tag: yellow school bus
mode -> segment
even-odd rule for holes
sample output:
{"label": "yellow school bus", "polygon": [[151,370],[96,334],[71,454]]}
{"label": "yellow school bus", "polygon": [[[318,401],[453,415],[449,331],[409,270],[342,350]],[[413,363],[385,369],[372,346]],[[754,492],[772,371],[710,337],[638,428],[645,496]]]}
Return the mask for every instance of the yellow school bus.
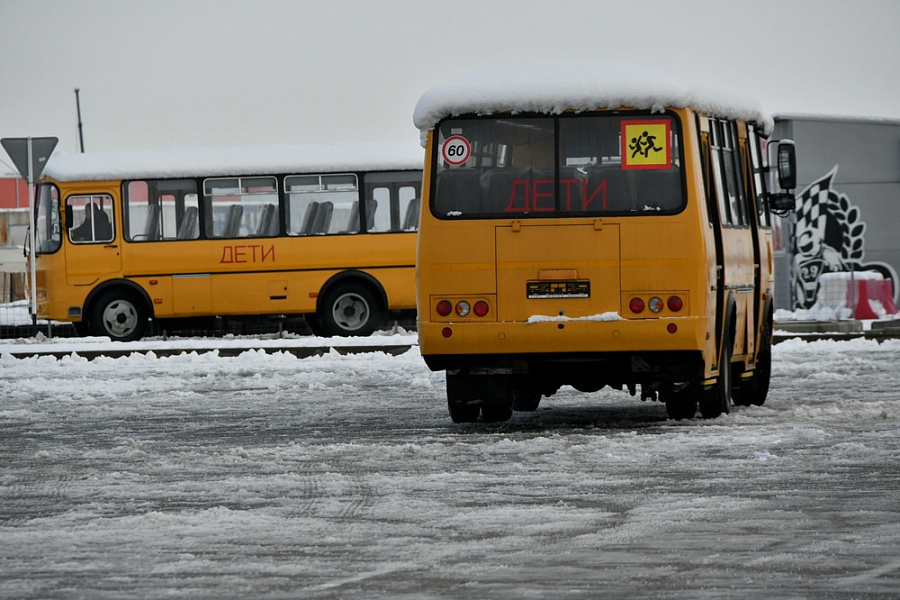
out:
{"label": "yellow school bus", "polygon": [[[664,402],[670,418],[717,417],[735,404],[763,404],[770,378],[774,286],[771,213],[793,207],[793,143],[766,143],[773,123],[752,100],[672,80],[666,76],[619,64],[587,61],[522,65],[480,73],[438,85],[422,96],[413,115],[426,147],[423,205],[417,250],[418,337],[422,356],[432,370],[445,370],[449,413],[454,422],[504,421],[516,410],[531,410],[565,384],[589,393],[608,386]],[[779,162],[778,182],[772,182],[767,163]]]}
{"label": "yellow school bus", "polygon": [[304,317],[313,331],[322,335],[368,335],[388,317],[415,314],[414,257],[422,174],[422,148],[414,143],[358,143],[57,155],[49,160],[36,191],[34,216],[37,317],[73,323],[79,332],[125,341],[141,338],[155,322],[159,329],[219,317],[235,319]]}

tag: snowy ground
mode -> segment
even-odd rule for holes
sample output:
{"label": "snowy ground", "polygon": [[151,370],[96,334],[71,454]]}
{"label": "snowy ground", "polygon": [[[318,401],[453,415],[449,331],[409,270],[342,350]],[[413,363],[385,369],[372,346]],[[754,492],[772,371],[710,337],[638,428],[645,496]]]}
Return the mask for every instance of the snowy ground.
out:
{"label": "snowy ground", "polygon": [[[587,395],[568,389],[503,425],[452,425],[446,413],[442,374],[428,372],[415,348],[398,356],[376,353],[298,358],[288,353],[247,352],[233,359],[212,353],[162,357],[153,354],[89,360],[77,356],[17,359],[0,349],[0,598],[586,598],[609,597],[722,598],[897,598],[900,586],[900,341],[860,341],[785,342],[776,346],[773,390],[765,407],[745,408],[713,421],[667,422],[664,407],[608,391]],[[411,338],[400,334],[384,339],[398,344]]]}

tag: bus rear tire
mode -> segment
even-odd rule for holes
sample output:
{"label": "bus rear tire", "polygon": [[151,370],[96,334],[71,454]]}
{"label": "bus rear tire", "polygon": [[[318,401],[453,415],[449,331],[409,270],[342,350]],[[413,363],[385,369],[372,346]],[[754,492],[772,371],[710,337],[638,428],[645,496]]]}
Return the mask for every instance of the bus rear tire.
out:
{"label": "bus rear tire", "polygon": [[94,304],[89,323],[92,335],[108,337],[114,341],[131,341],[139,339],[143,336],[147,326],[148,312],[143,303],[134,294],[127,291],[113,290],[102,294]]}
{"label": "bus rear tire", "polygon": [[695,417],[698,407],[698,401],[691,388],[679,391],[669,390],[660,392],[660,397],[664,401],[668,418],[675,420],[691,419]]}
{"label": "bus rear tire", "polygon": [[367,287],[357,284],[339,285],[329,292],[323,300],[317,317],[318,327],[312,329],[320,331],[320,335],[331,336],[370,336],[382,320],[382,310],[378,301],[375,296]]}
{"label": "bus rear tire", "polygon": [[531,412],[536,410],[539,406],[542,396],[538,382],[530,378],[524,378],[514,382],[512,386],[512,408],[516,411]]}
{"label": "bus rear tire", "polygon": [[732,375],[733,371],[731,363],[732,345],[730,334],[726,333],[723,337],[723,345],[719,367],[719,378],[711,388],[700,391],[699,404],[699,410],[704,419],[713,419],[730,412],[733,403],[732,396]]}
{"label": "bus rear tire", "polygon": [[766,399],[770,385],[772,353],[772,322],[770,318],[765,325],[753,375],[734,390],[733,396],[735,405],[744,406],[762,406]]}

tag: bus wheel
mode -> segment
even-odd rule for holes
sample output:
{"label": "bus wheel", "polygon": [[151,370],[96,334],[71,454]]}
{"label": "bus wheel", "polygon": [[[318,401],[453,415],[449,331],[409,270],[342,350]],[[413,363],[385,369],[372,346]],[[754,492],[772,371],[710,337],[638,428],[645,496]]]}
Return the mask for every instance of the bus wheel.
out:
{"label": "bus wheel", "polygon": [[691,388],[680,391],[669,390],[665,391],[660,390],[660,399],[665,402],[667,416],[674,420],[691,419],[695,417],[698,406],[698,401]]}
{"label": "bus wheel", "polygon": [[471,423],[477,421],[481,410],[480,403],[476,396],[471,376],[458,372],[447,371],[446,376],[446,383],[449,415],[454,423]]}
{"label": "bus wheel", "polygon": [[525,411],[529,412],[537,410],[540,403],[542,395],[537,381],[527,378],[522,380],[514,382],[512,389],[512,408],[516,411]]}
{"label": "bus wheel", "polygon": [[130,341],[140,339],[143,335],[147,325],[148,315],[143,303],[136,299],[133,294],[123,291],[111,291],[104,294],[95,302],[90,323],[92,334],[99,336],[107,336],[116,341]]}
{"label": "bus wheel", "polygon": [[332,336],[367,336],[372,334],[381,319],[381,310],[378,302],[368,288],[359,285],[353,284],[344,286],[338,286],[327,294],[322,303],[318,317],[319,324],[323,335]]}
{"label": "bus wheel", "polygon": [[494,398],[488,401],[484,401],[481,406],[482,419],[488,423],[504,422],[510,419],[513,413],[513,405],[509,398]]}
{"label": "bus wheel", "polygon": [[454,423],[471,423],[477,421],[480,413],[480,406],[478,402],[456,402],[448,397],[448,408],[451,419]]}
{"label": "bus wheel", "polygon": [[766,399],[769,389],[771,374],[772,346],[771,342],[772,334],[771,321],[767,321],[764,329],[760,347],[758,352],[755,370],[753,376],[734,389],[734,401],[735,405],[747,406],[751,405],[762,406]]}
{"label": "bus wheel", "polygon": [[699,398],[699,409],[702,416],[707,419],[717,418],[722,414],[730,413],[732,402],[732,372],[731,357],[732,351],[730,334],[726,333],[723,337],[723,345],[719,367],[719,376],[717,381],[710,389],[701,391]]}

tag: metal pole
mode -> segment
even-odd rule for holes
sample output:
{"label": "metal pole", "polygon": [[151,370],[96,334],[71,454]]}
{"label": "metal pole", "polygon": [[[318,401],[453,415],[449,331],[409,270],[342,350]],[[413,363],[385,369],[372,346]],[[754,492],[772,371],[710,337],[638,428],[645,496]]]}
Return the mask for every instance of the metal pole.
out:
{"label": "metal pole", "polygon": [[36,231],[37,221],[35,213],[34,196],[33,155],[33,146],[32,139],[30,136],[27,140],[27,157],[28,169],[27,178],[29,202],[29,210],[30,254],[30,281],[31,311],[34,325],[36,326],[37,316],[36,287]]}
{"label": "metal pole", "polygon": [[75,88],[76,102],[78,122],[79,139],[80,143],[80,149],[81,153],[84,153],[84,148],[83,133],[81,116],[80,105],[79,92],[79,88]]}

